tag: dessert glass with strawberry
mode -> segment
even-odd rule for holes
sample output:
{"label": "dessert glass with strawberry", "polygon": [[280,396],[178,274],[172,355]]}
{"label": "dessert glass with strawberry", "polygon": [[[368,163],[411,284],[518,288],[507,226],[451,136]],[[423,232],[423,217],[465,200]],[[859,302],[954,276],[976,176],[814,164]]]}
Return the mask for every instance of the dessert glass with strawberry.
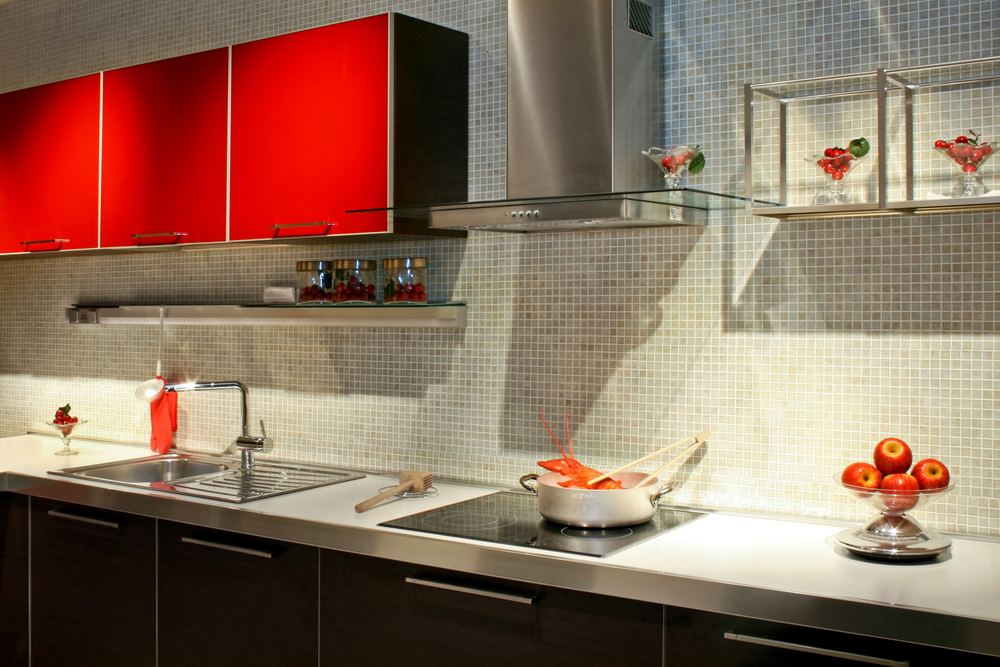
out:
{"label": "dessert glass with strawberry", "polygon": [[669,150],[655,147],[650,148],[641,153],[659,165],[664,174],[664,178],[667,189],[679,189],[682,176],[686,173],[699,174],[705,167],[705,158],[699,144],[693,147],[682,145]]}
{"label": "dessert glass with strawberry", "polygon": [[59,432],[63,445],[63,449],[54,454],[64,456],[77,454],[78,452],[70,448],[70,443],[72,439],[75,429],[90,421],[87,419],[83,419],[71,415],[71,406],[67,404],[56,410],[55,414],[52,420],[45,423]]}
{"label": "dessert glass with strawberry", "polygon": [[821,171],[826,182],[825,190],[818,194],[813,204],[820,205],[833,205],[850,203],[843,181],[857,166],[866,161],[870,148],[869,142],[863,137],[851,141],[847,148],[833,147],[825,149],[822,154],[809,156],[804,160]]}
{"label": "dessert glass with strawberry", "polygon": [[998,142],[982,142],[980,135],[970,130],[969,136],[963,135],[957,137],[953,140],[940,139],[935,141],[933,150],[947,160],[961,175],[959,184],[954,188],[953,197],[974,197],[981,196],[985,193],[986,189],[982,182],[980,173],[982,168],[989,160],[998,147]]}

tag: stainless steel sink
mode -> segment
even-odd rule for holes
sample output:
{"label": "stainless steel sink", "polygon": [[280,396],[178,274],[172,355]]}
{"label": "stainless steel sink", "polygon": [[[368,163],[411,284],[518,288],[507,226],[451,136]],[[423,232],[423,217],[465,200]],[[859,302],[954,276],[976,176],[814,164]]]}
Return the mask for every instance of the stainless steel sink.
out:
{"label": "stainless steel sink", "polygon": [[320,466],[264,461],[255,461],[249,469],[241,469],[239,461],[234,458],[186,452],[176,452],[170,454],[49,471],[50,474],[89,480],[107,482],[171,493],[194,496],[239,503],[361,478],[365,475]]}
{"label": "stainless steel sink", "polygon": [[222,472],[230,469],[231,465],[196,460],[183,457],[172,457],[159,459],[116,463],[75,469],[77,476],[112,482],[120,482],[128,484],[147,484],[157,482],[171,482],[182,479]]}

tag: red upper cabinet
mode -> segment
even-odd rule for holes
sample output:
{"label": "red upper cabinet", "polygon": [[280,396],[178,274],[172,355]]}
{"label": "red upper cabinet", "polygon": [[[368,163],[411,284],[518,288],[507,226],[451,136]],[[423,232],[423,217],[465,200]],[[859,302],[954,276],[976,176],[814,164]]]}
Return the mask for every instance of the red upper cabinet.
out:
{"label": "red upper cabinet", "polygon": [[227,219],[228,82],[229,48],[224,48],[106,72],[104,78],[103,153],[102,162],[101,247],[132,247],[158,244],[226,241]]}
{"label": "red upper cabinet", "polygon": [[404,225],[385,212],[348,215],[349,210],[458,201],[467,199],[468,127],[468,35],[394,13],[351,21],[234,46],[232,59],[231,190],[230,240],[326,235],[405,232]]}
{"label": "red upper cabinet", "polygon": [[100,120],[100,75],[96,74],[0,95],[0,253],[46,250],[97,248]]}
{"label": "red upper cabinet", "polygon": [[[343,214],[348,209],[388,206],[388,113],[389,23],[387,14],[233,46],[232,84],[232,141],[231,238],[235,240],[332,233],[386,231],[384,214],[381,227],[357,225]],[[275,228],[271,225],[301,225],[305,223],[331,223],[312,226]]]}

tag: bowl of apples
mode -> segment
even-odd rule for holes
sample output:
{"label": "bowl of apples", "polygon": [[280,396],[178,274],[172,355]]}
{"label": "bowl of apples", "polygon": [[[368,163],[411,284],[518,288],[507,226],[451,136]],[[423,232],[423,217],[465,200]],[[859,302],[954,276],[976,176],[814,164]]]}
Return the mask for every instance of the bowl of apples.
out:
{"label": "bowl of apples", "polygon": [[952,540],[922,526],[917,520],[907,515],[910,511],[925,507],[951,492],[955,486],[947,466],[937,459],[923,459],[912,465],[913,457],[911,448],[901,439],[890,437],[882,440],[875,447],[872,463],[864,462],[851,463],[839,474],[834,477],[834,482],[853,498],[870,506],[880,513],[859,528],[846,529],[837,535],[837,541],[851,552],[875,558],[894,560],[934,557],[950,549]]}

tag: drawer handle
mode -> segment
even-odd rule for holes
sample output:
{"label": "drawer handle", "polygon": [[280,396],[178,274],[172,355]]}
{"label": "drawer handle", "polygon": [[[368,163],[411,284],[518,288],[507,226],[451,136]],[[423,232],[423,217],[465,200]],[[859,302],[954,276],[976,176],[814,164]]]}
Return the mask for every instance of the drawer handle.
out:
{"label": "drawer handle", "polygon": [[806,645],[768,639],[753,636],[736,634],[728,632],[724,634],[725,639],[769,647],[785,649],[847,660],[886,667],[906,667],[910,664],[909,660],[898,661],[852,653],[814,647]]}
{"label": "drawer handle", "polygon": [[537,596],[521,596],[483,589],[456,585],[434,580],[422,578],[414,578],[408,577],[404,580],[408,583],[435,588],[464,593],[502,600],[526,604],[532,604],[537,600]]}
{"label": "drawer handle", "polygon": [[29,246],[35,244],[41,244],[64,243],[68,243],[71,241],[68,239],[50,239],[44,240],[23,241],[19,244]]}
{"label": "drawer handle", "polygon": [[121,524],[114,522],[97,519],[56,510],[48,510],[47,514],[51,516],[72,520],[116,529],[120,528]]}
{"label": "drawer handle", "polygon": [[182,542],[202,546],[265,558],[270,559],[274,557],[273,553],[266,551],[241,547],[187,537],[182,537]]}
{"label": "drawer handle", "polygon": [[160,233],[152,233],[132,234],[131,237],[137,239],[159,237],[180,237],[187,236],[187,233],[179,232],[164,232]]}

